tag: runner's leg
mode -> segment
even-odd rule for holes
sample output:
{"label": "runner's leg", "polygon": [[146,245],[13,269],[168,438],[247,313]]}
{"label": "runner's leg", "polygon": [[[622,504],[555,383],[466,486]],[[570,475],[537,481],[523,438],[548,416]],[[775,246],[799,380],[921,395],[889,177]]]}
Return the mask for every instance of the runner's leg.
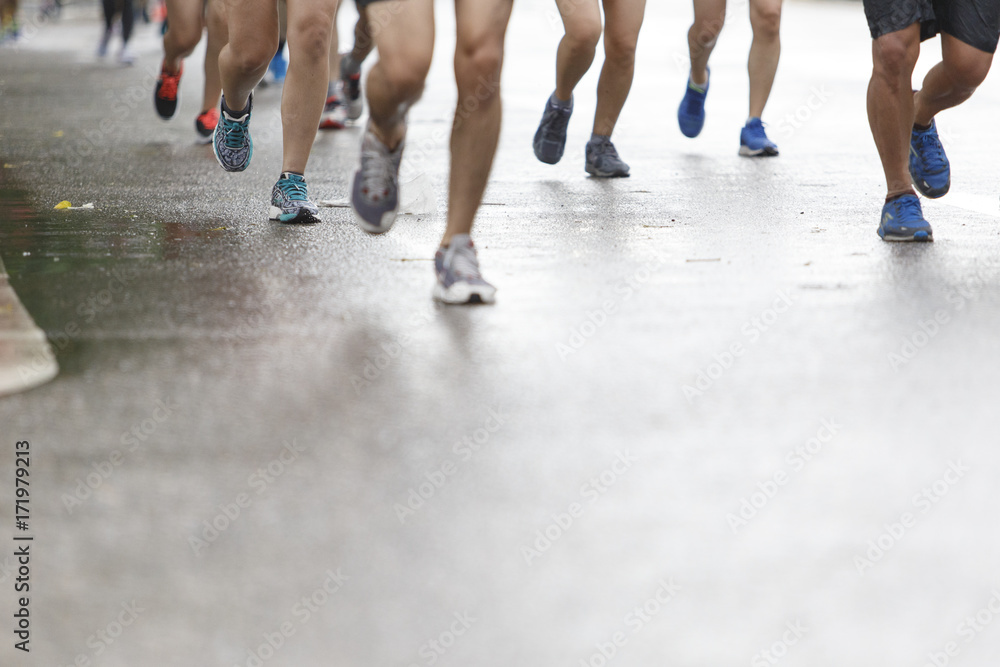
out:
{"label": "runner's leg", "polygon": [[633,81],[636,45],[643,20],[646,0],[604,0],[606,24],[604,35],[605,59],[598,84],[598,98],[593,131],[595,135],[610,137],[629,93]]}
{"label": "runner's leg", "polygon": [[704,85],[708,80],[707,68],[710,56],[716,44],[718,36],[725,22],[726,6],[726,0],[694,0],[694,21],[688,33],[688,41],[691,64],[691,81],[697,85]]}
{"label": "runner's leg", "polygon": [[957,106],[967,100],[985,79],[991,67],[993,54],[973,47],[948,34],[942,34],[942,61],[933,67],[924,78],[922,87],[914,96],[915,115],[914,119],[915,125],[928,126],[936,114],[943,110]]}
{"label": "runner's leg", "polygon": [[568,103],[576,86],[589,69],[595,57],[596,47],[602,32],[601,16],[598,0],[555,0],[564,25],[565,33],[558,46],[556,68],[556,98]]}
{"label": "runner's leg", "polygon": [[911,85],[912,73],[919,54],[920,44],[920,24],[914,24],[901,30],[883,35],[873,41],[873,72],[867,95],[867,108],[872,134],[880,156],[887,183],[887,198],[912,191],[908,166],[908,159],[911,131],[914,120],[914,98]]}
{"label": "runner's leg", "polygon": [[758,118],[762,116],[764,108],[769,97],[779,60],[780,52],[780,29],[782,0],[750,0],[750,15],[753,37],[748,62],[749,84],[749,117]]}

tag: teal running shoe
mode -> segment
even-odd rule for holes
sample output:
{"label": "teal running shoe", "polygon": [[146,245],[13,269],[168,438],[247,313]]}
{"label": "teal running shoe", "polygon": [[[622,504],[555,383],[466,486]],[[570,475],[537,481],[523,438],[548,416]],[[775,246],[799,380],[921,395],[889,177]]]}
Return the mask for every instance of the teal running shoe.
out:
{"label": "teal running shoe", "polygon": [[291,224],[314,224],[320,222],[318,215],[318,208],[308,197],[306,181],[302,175],[287,172],[283,172],[273,188],[270,210],[270,220]]}

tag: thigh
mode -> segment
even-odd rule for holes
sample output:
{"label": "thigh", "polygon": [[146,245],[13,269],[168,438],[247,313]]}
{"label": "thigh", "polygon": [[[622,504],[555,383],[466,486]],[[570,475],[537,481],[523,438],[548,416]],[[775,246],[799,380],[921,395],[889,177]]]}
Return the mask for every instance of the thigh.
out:
{"label": "thigh", "polygon": [[643,22],[646,0],[604,0],[605,22],[605,40],[613,39],[621,43],[636,44],[641,26]]}
{"label": "thigh", "polygon": [[555,0],[560,15],[567,33],[584,32],[596,25],[599,32],[601,24],[601,18],[599,0]]}
{"label": "thigh", "polygon": [[365,3],[369,31],[379,52],[379,62],[388,67],[404,66],[411,61],[429,61],[433,51],[434,39],[434,25],[433,0],[383,0]]}
{"label": "thigh", "polygon": [[456,55],[462,51],[475,50],[475,47],[482,45],[502,49],[514,0],[455,0],[457,39]]}

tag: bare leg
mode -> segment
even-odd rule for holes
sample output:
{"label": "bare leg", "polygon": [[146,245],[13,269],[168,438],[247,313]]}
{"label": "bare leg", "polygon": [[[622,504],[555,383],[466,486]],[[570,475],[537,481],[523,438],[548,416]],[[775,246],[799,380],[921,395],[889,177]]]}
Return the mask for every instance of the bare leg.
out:
{"label": "bare leg", "polygon": [[341,3],[337,1],[337,7],[335,11],[333,23],[331,29],[331,36],[330,40],[328,80],[330,84],[339,80],[340,64],[339,39],[339,35],[337,27],[337,17]]}
{"label": "bare leg", "polygon": [[202,0],[166,0],[167,11],[169,18],[167,31],[163,38],[164,52],[163,64],[167,72],[175,74],[179,71],[183,59],[191,54],[197,46],[202,36],[204,21],[204,10]]}
{"label": "bare leg", "polygon": [[764,108],[769,97],[779,60],[780,52],[780,28],[782,0],[750,0],[750,18],[753,31],[753,38],[748,61],[749,85],[749,116],[759,118],[763,113]]}
{"label": "bare leg", "polygon": [[292,0],[288,5],[288,33],[289,65],[282,96],[281,113],[283,132],[283,156],[282,171],[304,173],[322,113],[326,96],[332,27],[337,0]]}
{"label": "bare leg", "polygon": [[370,20],[381,27],[374,35],[379,54],[379,61],[372,67],[367,79],[366,93],[369,105],[370,119],[369,128],[382,144],[394,151],[404,137],[406,130],[405,119],[408,108],[419,99],[430,65],[434,42],[433,0],[388,0],[373,4],[369,9]]}
{"label": "bare leg", "polygon": [[887,198],[912,191],[907,162],[912,125],[914,121],[914,99],[911,88],[912,73],[919,54],[920,42],[920,24],[914,24],[902,30],[884,35],[873,41],[873,73],[868,89],[867,106],[870,125],[883,167],[887,184]]}
{"label": "bare leg", "polygon": [[364,61],[374,48],[375,43],[371,35],[371,27],[368,20],[368,9],[365,7],[359,7],[359,18],[355,24],[354,35],[354,43],[351,53],[351,57],[354,62],[359,64]]}
{"label": "bare leg", "polygon": [[503,59],[505,34],[512,7],[512,0],[456,0],[457,40],[455,56],[455,69],[459,100],[451,136],[451,163],[449,181],[449,202],[446,230],[441,244],[446,247],[453,235],[470,233],[476,212],[480,206],[495,155],[501,124],[500,76]]}
{"label": "bare leg", "polygon": [[206,51],[204,64],[205,80],[203,95],[202,111],[218,107],[222,89],[222,85],[219,70],[219,54],[224,45],[228,42],[228,30],[225,15],[225,4],[223,0],[210,0],[205,20],[207,27]]}
{"label": "bare leg", "polygon": [[688,32],[688,42],[691,61],[691,78],[693,83],[700,85],[707,83],[708,77],[707,68],[710,56],[716,44],[718,36],[725,22],[726,0],[694,0],[694,22]]}
{"label": "bare leg", "polygon": [[246,107],[251,93],[263,77],[270,61],[277,49],[279,29],[277,7],[273,0],[226,0],[229,42],[221,49],[219,56],[220,77],[227,107],[237,111]]}
{"label": "bare leg", "polygon": [[606,27],[604,33],[605,60],[598,84],[598,99],[593,130],[594,134],[605,136],[611,135],[629,93],[634,75],[635,51],[640,29],[643,21],[646,0],[605,0]]}
{"label": "bare leg", "polygon": [[985,79],[991,66],[993,54],[979,50],[947,34],[941,34],[943,60],[933,67],[925,76],[921,90],[914,95],[915,111],[915,123],[924,126],[929,125],[937,113],[960,104],[967,100]]}
{"label": "bare leg", "polygon": [[597,0],[555,0],[566,31],[558,46],[556,69],[556,98],[564,102],[569,102],[575,87],[589,69],[595,56],[596,47],[602,32],[600,8]]}

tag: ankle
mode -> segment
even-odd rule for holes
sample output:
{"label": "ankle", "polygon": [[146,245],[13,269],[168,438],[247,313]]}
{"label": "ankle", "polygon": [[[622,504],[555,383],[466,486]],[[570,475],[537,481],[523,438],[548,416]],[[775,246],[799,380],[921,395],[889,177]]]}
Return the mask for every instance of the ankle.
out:
{"label": "ankle", "polygon": [[916,196],[916,191],[912,188],[908,188],[908,189],[887,194],[885,201],[887,203],[898,199],[905,196]]}

